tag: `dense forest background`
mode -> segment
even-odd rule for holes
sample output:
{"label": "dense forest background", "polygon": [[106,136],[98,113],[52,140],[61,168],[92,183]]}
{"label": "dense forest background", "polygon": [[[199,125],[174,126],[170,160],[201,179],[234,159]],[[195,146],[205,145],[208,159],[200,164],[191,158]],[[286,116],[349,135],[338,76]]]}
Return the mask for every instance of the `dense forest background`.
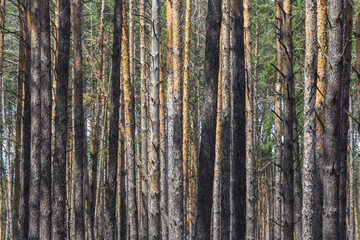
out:
{"label": "dense forest background", "polygon": [[0,0],[0,239],[266,239],[359,239],[360,172],[360,0],[151,0]]}

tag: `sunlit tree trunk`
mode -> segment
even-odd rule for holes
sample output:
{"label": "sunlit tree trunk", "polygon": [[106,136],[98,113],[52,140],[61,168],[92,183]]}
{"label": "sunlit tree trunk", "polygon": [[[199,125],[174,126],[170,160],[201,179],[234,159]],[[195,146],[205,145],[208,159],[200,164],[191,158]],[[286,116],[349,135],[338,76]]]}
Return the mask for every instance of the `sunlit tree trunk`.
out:
{"label": "sunlit tree trunk", "polygon": [[316,88],[317,68],[316,62],[317,54],[317,42],[316,27],[317,29],[316,19],[317,15],[316,0],[306,0],[305,5],[305,23],[306,39],[305,62],[304,98],[304,148],[302,184],[303,188],[302,209],[302,239],[315,239],[315,232],[320,230],[315,228],[316,224],[314,222],[316,212],[315,211],[315,199],[317,179],[315,177],[316,166],[315,151],[315,101]]}
{"label": "sunlit tree trunk", "polygon": [[328,80],[325,101],[325,117],[324,144],[323,183],[324,191],[323,214],[323,239],[339,239],[339,181],[340,137],[340,121],[339,117],[341,113],[341,83],[343,79],[343,14],[344,0],[330,0],[329,15],[329,24],[331,27],[329,31],[328,66],[327,72],[328,76]]}

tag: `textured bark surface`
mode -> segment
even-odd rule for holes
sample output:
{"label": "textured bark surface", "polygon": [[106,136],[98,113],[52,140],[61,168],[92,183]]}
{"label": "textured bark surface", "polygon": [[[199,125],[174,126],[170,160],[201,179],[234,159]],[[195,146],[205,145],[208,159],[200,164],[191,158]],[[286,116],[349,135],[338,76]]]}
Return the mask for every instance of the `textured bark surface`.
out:
{"label": "textured bark surface", "polygon": [[120,91],[120,77],[121,55],[122,20],[122,0],[118,0],[115,2],[114,13],[114,26],[113,49],[111,79],[111,95],[110,118],[109,141],[109,149],[108,170],[107,185],[105,190],[106,192],[105,199],[106,197],[106,229],[105,233],[106,239],[116,239],[116,193],[117,181],[121,181],[117,177],[118,152],[119,128]]}
{"label": "textured bark surface", "polygon": [[40,239],[51,239],[51,188],[52,184],[51,167],[51,135],[52,108],[51,75],[51,51],[50,28],[50,16],[49,1],[43,0],[41,2],[41,176],[40,187],[41,191],[40,196]]}
{"label": "textured bark surface", "polygon": [[328,78],[327,89],[325,100],[325,114],[324,149],[323,178],[324,195],[323,208],[323,239],[339,239],[339,178],[340,140],[340,127],[341,91],[341,86],[343,70],[343,16],[343,12],[344,0],[330,0],[329,15],[329,24],[332,26],[329,31],[328,61],[327,78]]}
{"label": "textured bark surface", "polygon": [[149,239],[160,239],[160,172],[160,168],[159,129],[159,95],[160,73],[160,60],[159,56],[160,52],[160,0],[152,0],[152,15],[151,47],[151,66],[150,71],[149,94],[149,113],[150,117],[149,136],[149,175],[150,179],[149,198]]}
{"label": "textured bark surface", "polygon": [[294,208],[294,192],[293,188],[294,178],[294,171],[293,167],[294,155],[294,138],[293,134],[294,120],[294,109],[295,105],[294,92],[293,60],[292,26],[292,0],[284,0],[283,4],[284,16],[283,23],[284,21],[283,35],[284,53],[285,51],[284,60],[284,160],[283,165],[284,181],[283,194],[284,202],[283,223],[284,239],[290,240],[294,238],[294,216],[293,212]]}
{"label": "textured bark surface", "polygon": [[356,236],[355,217],[356,217],[355,212],[356,211],[355,200],[356,195],[355,194],[356,190],[355,189],[355,181],[354,154],[354,125],[352,116],[353,112],[353,108],[352,91],[350,91],[349,98],[349,114],[348,118],[349,124],[349,196],[348,194],[349,204],[348,233],[348,239],[350,240],[354,240]]}
{"label": "textured bark surface", "polygon": [[204,71],[205,75],[203,95],[202,118],[201,126],[202,126],[199,158],[198,163],[198,188],[202,191],[198,191],[197,200],[197,212],[195,238],[201,240],[205,240],[210,239],[211,217],[212,200],[208,197],[213,195],[213,185],[208,183],[213,183],[214,175],[215,150],[216,120],[216,114],[218,81],[220,41],[221,15],[221,0],[209,0],[208,5],[208,15],[206,21],[206,37],[205,56]]}
{"label": "textured bark surface", "polygon": [[31,2],[31,11],[30,15],[31,21],[31,81],[30,85],[31,99],[31,148],[30,157],[31,165],[30,184],[29,207],[29,232],[28,239],[38,239],[40,235],[40,176],[41,168],[40,170],[41,162],[41,17],[41,0],[36,0]]}
{"label": "textured bark surface", "polygon": [[73,174],[75,183],[74,193],[75,203],[75,233],[76,239],[85,239],[85,232],[83,196],[83,178],[84,174],[83,167],[83,163],[85,151],[84,146],[85,135],[84,130],[84,117],[83,94],[82,54],[82,24],[83,0],[75,0],[73,3],[73,34],[74,56],[74,124],[75,142],[74,146],[75,150],[75,154]]}
{"label": "textured bark surface", "polygon": [[168,120],[168,161],[169,191],[169,204],[168,208],[169,220],[169,238],[170,240],[183,238],[184,230],[184,217],[183,194],[183,169],[182,146],[182,88],[182,48],[181,25],[181,7],[182,5],[180,0],[172,1],[173,33],[172,39],[173,41],[173,77],[171,89],[169,93]]}
{"label": "textured bark surface", "polygon": [[[360,99],[360,14],[356,14],[355,19],[355,27],[356,49],[356,67],[357,75],[356,73],[357,89],[357,99]],[[360,104],[358,104],[358,111],[360,114]],[[360,122],[358,125],[358,130],[360,134]]]}
{"label": "textured bark surface", "polygon": [[[147,168],[148,156],[148,146],[147,142],[148,138],[147,133],[147,95],[147,83],[146,79],[147,75],[146,56],[146,34],[145,13],[145,0],[140,0],[139,12],[140,14],[139,18],[140,26],[140,66],[140,76],[141,86],[140,101],[141,105],[140,107],[141,127],[141,162],[144,169],[149,169]],[[140,228],[140,239],[148,239],[148,214],[147,209],[145,206],[147,203],[147,186],[144,178],[142,175],[141,180],[141,196],[139,209],[140,213],[140,220],[139,224]]]}
{"label": "textured bark surface", "polygon": [[315,164],[316,169],[315,173],[315,177],[317,184],[316,192],[314,196],[315,198],[316,214],[315,212],[316,221],[314,221],[316,225],[315,238],[320,239],[322,238],[322,217],[323,195],[322,168],[322,164],[324,160],[324,131],[325,117],[324,113],[325,109],[325,99],[326,91],[327,75],[326,77],[327,59],[326,55],[327,53],[327,0],[317,0],[317,34],[318,48],[317,71],[318,78],[317,76],[316,100],[315,104],[316,114],[316,160]]}
{"label": "textured bark surface", "polygon": [[351,1],[344,1],[344,8],[343,12],[344,16],[344,45],[343,49],[344,53],[343,58],[343,77],[341,95],[341,123],[340,132],[341,130],[340,149],[341,152],[339,169],[340,171],[339,194],[339,239],[346,239],[347,225],[347,194],[348,190],[347,186],[348,164],[348,133],[349,127],[348,118],[349,100],[349,96],[351,77],[351,58],[353,26],[353,7]]}
{"label": "textured bark surface", "polygon": [[274,218],[274,236],[275,240],[281,240],[282,211],[282,201],[283,203],[282,194],[282,182],[281,184],[282,170],[281,168],[282,164],[282,110],[281,112],[282,93],[281,72],[278,71],[282,68],[282,61],[281,42],[281,29],[282,25],[281,18],[281,2],[276,2],[276,26],[275,37],[277,52],[276,50],[277,68],[278,68],[275,85],[275,132],[276,136],[275,157],[275,177]]}
{"label": "textured bark surface", "polygon": [[124,91],[125,113],[125,123],[126,145],[126,174],[127,194],[128,220],[129,237],[134,240],[138,239],[138,212],[136,198],[136,186],[135,163],[135,153],[134,132],[135,128],[134,123],[134,119],[133,88],[130,77],[129,54],[129,43],[127,31],[127,23],[125,2],[123,2],[123,25],[122,40],[123,48],[122,55],[123,87]]}
{"label": "textured bark surface", "polygon": [[24,102],[23,123],[22,152],[20,167],[20,193],[21,191],[19,206],[19,229],[18,233],[14,233],[21,239],[26,239],[27,237],[29,226],[29,198],[30,176],[30,156],[31,144],[30,146],[31,138],[31,114],[30,110],[31,106],[30,89],[31,75],[30,71],[31,63],[31,53],[30,42],[31,38],[30,31],[30,21],[28,21],[30,18],[30,1],[25,1],[26,21],[26,68],[25,72],[24,93]]}
{"label": "textured bark surface", "polygon": [[244,37],[245,59],[245,65],[246,73],[245,71],[246,91],[246,159],[246,239],[251,240],[255,239],[255,227],[256,223],[255,214],[255,201],[256,203],[255,194],[256,190],[255,167],[255,159],[254,150],[255,152],[254,143],[254,131],[254,120],[253,116],[254,112],[253,103],[254,98],[253,95],[253,85],[251,53],[252,49],[251,42],[251,31],[250,27],[251,23],[250,16],[250,0],[244,0],[243,4],[244,8]]}
{"label": "textured bark surface", "polygon": [[306,40],[305,63],[304,95],[304,146],[303,165],[302,184],[303,188],[302,219],[302,239],[315,239],[315,232],[320,230],[315,228],[315,214],[319,214],[314,211],[316,202],[315,203],[316,186],[317,182],[315,177],[316,173],[315,144],[315,105],[317,69],[317,37],[316,33],[317,25],[316,23],[317,19],[317,15],[316,0],[305,0],[305,15],[306,17],[305,22]]}
{"label": "textured bark surface", "polygon": [[243,14],[243,4],[242,0],[234,0],[232,3],[233,14],[232,47],[232,56],[233,64],[232,69],[233,73],[232,78],[232,117],[231,121],[232,129],[232,151],[230,171],[230,206],[231,225],[230,229],[231,233],[231,239],[245,239],[246,209],[246,186],[244,183],[246,182],[245,145],[245,108],[245,73],[244,50]]}

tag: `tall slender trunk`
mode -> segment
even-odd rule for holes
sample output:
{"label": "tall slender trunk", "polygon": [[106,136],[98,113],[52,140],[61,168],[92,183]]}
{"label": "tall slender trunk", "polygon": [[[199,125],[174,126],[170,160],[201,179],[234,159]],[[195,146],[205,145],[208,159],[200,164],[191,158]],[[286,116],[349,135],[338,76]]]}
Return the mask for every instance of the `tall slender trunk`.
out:
{"label": "tall slender trunk", "polygon": [[323,183],[324,191],[323,214],[323,239],[339,239],[339,181],[340,137],[340,121],[339,117],[341,113],[341,107],[340,103],[341,99],[341,89],[343,63],[343,14],[344,0],[330,0],[329,15],[329,23],[331,27],[329,31],[328,66],[327,72],[328,74],[328,81],[325,100],[325,117],[324,146]]}
{"label": "tall slender trunk", "polygon": [[340,111],[341,117],[340,138],[340,163],[339,168],[340,172],[339,193],[339,239],[346,239],[347,219],[347,206],[346,202],[347,184],[347,173],[348,175],[347,167],[348,163],[347,159],[348,153],[348,133],[349,125],[348,120],[349,98],[349,93],[351,77],[351,55],[352,45],[353,9],[351,1],[344,1],[344,8],[343,12],[344,16],[344,38],[343,42],[344,46],[343,67],[343,80],[341,86],[341,104]]}
{"label": "tall slender trunk", "polygon": [[[146,38],[145,9],[145,0],[140,0],[139,12],[140,16],[140,64],[141,71],[140,75],[141,87],[140,100],[141,104],[140,108],[141,122],[141,159],[142,165],[146,170],[148,156],[147,147],[148,149],[147,142],[147,99],[146,92],[147,94],[146,71]],[[139,225],[141,226],[140,237],[142,239],[148,239],[148,217],[147,210],[145,206],[147,203],[147,198],[146,194],[147,192],[147,188],[144,177],[142,175],[141,180],[141,187],[140,213],[140,221]]]}
{"label": "tall slender trunk", "polygon": [[244,43],[243,16],[243,4],[242,0],[233,1],[233,24],[232,37],[231,39],[233,52],[232,53],[233,64],[232,69],[233,73],[232,78],[232,117],[231,121],[232,129],[232,150],[230,172],[231,176],[230,185],[231,223],[231,239],[245,239],[246,231],[246,185],[244,184],[246,181],[246,156],[245,149],[246,145],[245,132],[245,76]]}
{"label": "tall slender trunk", "polygon": [[348,239],[351,240],[355,240],[356,233],[355,224],[355,214],[354,214],[356,206],[355,205],[355,185],[356,187],[355,181],[354,160],[354,139],[353,118],[352,119],[353,111],[352,92],[352,88],[350,86],[349,101],[349,114],[348,118],[349,124],[349,197],[348,195],[349,203],[349,212],[348,225],[349,223],[348,230],[349,228],[348,235]]}
{"label": "tall slender trunk", "polygon": [[[356,72],[357,90],[357,98],[359,102],[360,96],[360,13],[357,13],[355,16],[355,30],[356,48]],[[360,104],[358,104],[358,113],[360,113]],[[358,130],[360,134],[360,122],[358,125]]]}
{"label": "tall slender trunk", "polygon": [[31,63],[31,54],[30,41],[31,37],[30,30],[30,1],[27,0],[25,4],[26,16],[26,22],[25,26],[26,30],[26,67],[25,71],[24,94],[24,102],[23,125],[22,154],[21,158],[20,169],[20,193],[21,191],[19,206],[19,228],[18,235],[19,239],[26,239],[28,235],[29,225],[29,198],[30,176],[30,170],[31,130],[31,100],[30,93],[31,75],[30,71]]}
{"label": "tall slender trunk", "polygon": [[315,157],[315,105],[316,83],[317,73],[316,69],[317,47],[317,39],[316,30],[317,26],[316,21],[317,11],[316,4],[316,0],[306,0],[305,5],[306,18],[305,22],[306,34],[305,69],[304,92],[304,147],[303,170],[303,176],[302,184],[303,188],[302,207],[302,239],[315,239],[315,232],[320,230],[315,228],[316,224],[314,222],[316,212],[315,211],[315,204],[316,184],[315,172],[316,168]]}
{"label": "tall slender trunk", "polygon": [[82,24],[83,0],[74,0],[73,17],[73,34],[74,56],[74,120],[75,142],[74,146],[75,150],[74,169],[75,193],[75,234],[77,239],[84,239],[85,237],[84,211],[83,200],[83,178],[84,174],[83,169],[83,157],[85,153],[84,144],[84,117],[83,94],[83,85],[82,62]]}
{"label": "tall slender trunk", "polygon": [[118,132],[119,121],[120,88],[121,45],[122,25],[122,1],[118,0],[115,4],[114,17],[114,28],[113,51],[112,61],[111,84],[111,100],[110,119],[109,142],[109,151],[108,178],[105,190],[106,190],[106,228],[106,239],[115,239],[116,235],[116,219],[115,215],[116,209],[116,185],[117,177],[118,147],[119,131]]}
{"label": "tall slender trunk", "polygon": [[318,48],[317,73],[318,77],[317,79],[316,98],[315,106],[316,112],[316,160],[315,164],[316,169],[315,173],[315,177],[317,184],[315,191],[315,202],[316,212],[314,216],[317,219],[314,222],[316,225],[315,238],[320,239],[322,238],[322,216],[323,194],[323,190],[322,169],[324,158],[324,131],[325,117],[324,115],[327,78],[326,74],[327,60],[326,53],[327,55],[327,21],[326,23],[327,15],[327,0],[317,0],[317,39],[319,47]]}
{"label": "tall slender trunk", "polygon": [[126,160],[127,182],[127,191],[128,217],[129,233],[130,239],[138,240],[138,222],[137,215],[136,192],[135,160],[135,154],[134,131],[134,119],[133,88],[130,77],[129,58],[129,43],[127,29],[127,24],[125,2],[123,2],[123,20],[122,39],[123,49],[122,53],[123,79],[124,99],[125,103],[125,123],[126,145]]}
{"label": "tall slender trunk", "polygon": [[255,175],[255,167],[254,143],[253,134],[254,126],[253,122],[254,122],[253,116],[254,112],[253,105],[253,87],[252,68],[251,55],[252,57],[251,48],[251,32],[250,27],[251,23],[250,20],[250,1],[244,0],[243,4],[244,6],[244,38],[245,60],[245,67],[246,71],[245,75],[246,87],[246,99],[245,97],[246,105],[246,173],[247,171],[246,178],[246,222],[246,239],[250,240],[255,238],[255,200],[256,202],[255,194],[256,190]]}
{"label": "tall slender trunk", "polygon": [[51,129],[52,113],[51,70],[51,54],[50,50],[51,45],[50,38],[50,16],[49,1],[43,0],[41,2],[41,175],[40,186],[41,190],[40,197],[40,239],[47,239],[51,238],[51,183],[52,179],[51,172]]}
{"label": "tall slender trunk", "polygon": [[171,87],[169,94],[168,119],[168,140],[169,192],[169,219],[170,223],[169,230],[169,239],[182,239],[184,232],[184,222],[183,191],[183,170],[182,147],[182,88],[182,63],[181,58],[182,54],[181,19],[181,13],[182,5],[180,0],[176,0],[172,2],[172,15],[173,19],[172,28],[173,26],[172,33],[173,52],[172,56],[173,60],[173,77]]}
{"label": "tall slender trunk", "polygon": [[149,190],[149,239],[160,239],[160,164],[160,160],[159,156],[160,152],[159,145],[159,91],[160,77],[159,73],[160,67],[160,60],[159,56],[160,52],[160,0],[152,0],[152,10],[151,19],[152,23],[151,40],[151,66],[150,71],[149,94],[149,109],[150,121],[151,123],[149,127],[150,142],[149,155],[149,176],[151,181]]}
{"label": "tall slender trunk", "polygon": [[201,139],[198,166],[198,184],[197,188],[202,190],[198,191],[197,200],[197,209],[195,238],[201,240],[210,239],[211,217],[212,199],[209,199],[209,196],[213,196],[213,185],[208,183],[213,183],[214,179],[215,148],[216,130],[217,102],[218,77],[219,67],[220,36],[221,20],[221,0],[209,0],[208,5],[208,13],[206,21],[206,41],[205,45],[204,82],[203,98],[204,98],[202,109],[202,123]]}
{"label": "tall slender trunk", "polygon": [[41,0],[35,0],[31,2],[31,79],[30,89],[31,93],[31,151],[30,156],[31,164],[30,185],[29,208],[29,239],[38,239],[40,235],[40,188],[41,144],[41,96],[40,92],[41,80],[41,8]]}
{"label": "tall slender trunk", "polygon": [[[3,120],[4,132],[5,141],[6,153],[5,151],[6,159],[6,167],[7,171],[6,178],[6,186],[4,186],[5,190],[6,199],[5,203],[6,213],[5,236],[6,240],[13,238],[13,204],[12,200],[13,194],[12,187],[13,180],[12,182],[13,176],[13,165],[11,159],[11,144],[13,133],[12,112],[12,108],[9,100],[7,103],[8,106],[6,122]],[[5,123],[8,123],[8,128],[5,132],[6,127]],[[5,120],[5,117],[2,118]]]}
{"label": "tall slender trunk", "polygon": [[283,4],[284,14],[283,42],[285,55],[284,60],[284,161],[283,165],[284,173],[284,186],[283,190],[284,206],[283,220],[284,232],[284,239],[293,239],[294,227],[294,216],[293,212],[294,206],[294,195],[293,190],[294,174],[293,170],[294,152],[294,142],[293,129],[295,117],[294,114],[295,101],[294,96],[294,80],[292,64],[293,66],[293,54],[292,31],[292,0],[284,0]]}
{"label": "tall slender trunk", "polygon": [[276,136],[275,155],[275,179],[274,218],[274,236],[275,240],[281,240],[282,210],[282,182],[281,184],[282,173],[282,114],[281,108],[282,94],[281,72],[282,66],[282,54],[281,50],[282,32],[281,7],[282,1],[278,1],[280,2],[276,2],[276,24],[275,35],[276,47],[277,73],[275,85],[275,132]]}

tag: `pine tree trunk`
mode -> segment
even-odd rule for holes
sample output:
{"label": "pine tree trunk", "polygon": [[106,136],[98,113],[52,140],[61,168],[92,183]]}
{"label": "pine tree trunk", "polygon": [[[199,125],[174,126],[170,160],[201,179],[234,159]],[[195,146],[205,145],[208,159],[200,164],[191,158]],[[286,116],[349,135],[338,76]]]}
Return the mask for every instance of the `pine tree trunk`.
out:
{"label": "pine tree trunk", "polygon": [[[349,212],[348,225],[349,223],[348,230],[349,228],[348,235],[348,239],[351,240],[355,240],[356,231],[355,226],[355,214],[354,214],[356,206],[355,205],[355,189],[356,185],[355,181],[354,160],[354,141],[353,116],[353,109],[352,94],[352,90],[350,90],[349,97],[349,115],[348,119],[349,123],[349,174],[349,197],[348,195],[349,203],[349,207],[348,214]],[[351,86],[353,85],[350,85],[350,89],[352,89]]]}
{"label": "pine tree trunk", "polygon": [[40,235],[40,188],[41,144],[41,96],[40,92],[41,80],[41,9],[40,0],[31,1],[31,79],[30,89],[31,93],[31,149],[30,156],[31,164],[30,185],[29,208],[29,239],[38,239]]}
{"label": "pine tree trunk", "polygon": [[323,239],[339,239],[339,179],[340,139],[340,121],[339,117],[341,113],[341,107],[340,103],[341,99],[341,89],[343,63],[342,57],[343,49],[343,14],[344,0],[330,0],[329,17],[329,24],[332,26],[329,31],[329,42],[328,55],[329,67],[327,71],[328,75],[328,79],[327,90],[325,100],[325,115],[324,148],[323,183],[324,191],[323,214]]}
{"label": "pine tree trunk", "polygon": [[246,181],[246,165],[245,160],[246,156],[245,149],[246,144],[245,133],[245,78],[244,43],[243,18],[243,4],[242,0],[236,0],[233,3],[233,20],[232,40],[231,38],[233,52],[232,53],[233,64],[232,89],[232,117],[231,121],[232,127],[232,151],[230,171],[231,177],[230,184],[231,224],[230,230],[231,232],[231,239],[245,239],[246,229],[246,185],[244,184]]}
{"label": "pine tree trunk", "polygon": [[316,181],[315,174],[316,169],[315,156],[315,105],[316,83],[317,73],[316,69],[317,47],[317,41],[316,30],[317,26],[316,21],[317,11],[316,4],[316,0],[306,0],[305,5],[305,10],[306,18],[305,22],[306,34],[305,69],[304,92],[304,148],[302,186],[303,186],[302,219],[302,239],[315,239],[315,232],[319,230],[315,228],[316,224],[314,222],[316,212],[315,211],[316,205],[315,207]]}
{"label": "pine tree trunk", "polygon": [[285,55],[284,58],[284,127],[284,161],[283,165],[284,173],[284,189],[283,187],[284,204],[283,223],[284,239],[290,240],[294,238],[294,216],[293,212],[294,206],[294,195],[293,191],[294,175],[293,171],[294,151],[294,142],[293,129],[295,117],[294,114],[295,101],[294,96],[294,84],[293,67],[292,69],[293,61],[292,27],[292,0],[284,0],[283,4],[284,14],[283,42]]}
{"label": "pine tree trunk", "polygon": [[352,45],[353,9],[352,4],[348,1],[344,1],[344,8],[343,12],[345,16],[344,17],[344,44],[343,71],[342,75],[344,78],[342,82],[341,103],[340,112],[341,116],[341,126],[340,130],[341,140],[340,149],[341,153],[339,171],[340,169],[339,196],[339,235],[340,239],[346,239],[347,219],[347,206],[346,202],[347,184],[347,168],[348,160],[347,162],[348,150],[348,131],[349,127],[348,120],[349,99],[349,95],[351,72],[351,55]]}
{"label": "pine tree trunk", "polygon": [[84,174],[83,169],[83,157],[85,153],[84,144],[84,117],[83,94],[83,85],[82,62],[82,24],[83,0],[74,0],[73,17],[73,28],[74,62],[74,118],[75,142],[74,146],[75,150],[74,169],[75,193],[75,234],[77,239],[84,239],[85,237],[84,211],[83,200],[83,178]]}
{"label": "pine tree trunk", "polygon": [[169,240],[183,239],[184,229],[183,185],[183,175],[182,142],[182,88],[182,62],[181,58],[182,54],[181,19],[181,13],[182,5],[180,0],[172,1],[172,13],[173,21],[172,30],[173,36],[172,40],[173,46],[173,77],[171,87],[169,94],[168,119],[168,161],[169,167],[168,171],[169,181],[169,207],[168,211],[169,215]]}
{"label": "pine tree trunk", "polygon": [[204,98],[202,109],[202,125],[200,149],[198,164],[198,188],[202,191],[198,191],[197,200],[197,209],[195,238],[201,240],[206,240],[210,239],[212,199],[208,197],[213,195],[213,185],[208,183],[214,183],[215,144],[216,134],[217,98],[219,63],[220,41],[221,15],[221,1],[215,0],[209,0],[208,5],[208,16],[206,20],[206,41],[205,45],[204,82],[203,98]]}
{"label": "pine tree trunk", "polygon": [[[357,90],[357,98],[359,102],[360,96],[360,13],[357,13],[355,17],[355,30],[356,48],[356,72]],[[360,113],[360,104],[358,104],[358,113]],[[358,130],[360,134],[360,122],[358,125]]]}
{"label": "pine tree trunk", "polygon": [[135,154],[134,131],[134,119],[133,88],[130,77],[129,58],[129,43],[127,31],[127,26],[126,13],[125,2],[123,2],[123,20],[122,39],[123,49],[122,53],[123,69],[123,83],[125,106],[125,123],[126,145],[126,160],[127,182],[127,197],[128,217],[129,233],[130,239],[138,240],[138,226],[136,196],[136,186],[135,163]]}
{"label": "pine tree trunk", "polygon": [[277,73],[275,85],[275,132],[276,136],[275,155],[275,184],[274,223],[274,236],[275,240],[280,240],[282,235],[281,236],[282,214],[282,208],[283,202],[281,177],[282,179],[282,168],[281,170],[282,162],[282,113],[281,108],[282,94],[283,96],[282,90],[281,75],[282,63],[281,42],[280,44],[282,34],[281,33],[282,29],[281,12],[281,2],[276,2],[276,24],[275,37],[276,45]]}
{"label": "pine tree trunk", "polygon": [[50,16],[49,1],[43,0],[41,2],[41,178],[40,183],[41,187],[40,200],[40,239],[51,239],[51,184],[52,180],[51,171],[51,129],[52,113],[51,70],[51,54],[50,50],[51,45],[50,38]]}
{"label": "pine tree trunk", "polygon": [[149,198],[149,239],[160,239],[160,171],[160,160],[159,156],[160,152],[159,145],[159,91],[160,77],[159,73],[160,67],[160,60],[159,56],[160,50],[160,0],[152,0],[152,10],[151,19],[152,23],[151,40],[151,66],[150,71],[149,94],[149,114],[150,118],[149,135],[149,175],[150,179]]}
{"label": "pine tree trunk", "polygon": [[31,114],[30,110],[31,106],[30,87],[31,77],[30,69],[31,65],[31,53],[30,42],[31,38],[30,29],[30,1],[27,0],[25,5],[26,15],[26,25],[25,23],[26,31],[26,68],[25,72],[24,93],[24,102],[23,125],[22,154],[20,166],[20,193],[19,212],[19,228],[18,235],[19,239],[26,239],[28,235],[29,225],[29,198],[30,176],[30,170],[31,130]]}

